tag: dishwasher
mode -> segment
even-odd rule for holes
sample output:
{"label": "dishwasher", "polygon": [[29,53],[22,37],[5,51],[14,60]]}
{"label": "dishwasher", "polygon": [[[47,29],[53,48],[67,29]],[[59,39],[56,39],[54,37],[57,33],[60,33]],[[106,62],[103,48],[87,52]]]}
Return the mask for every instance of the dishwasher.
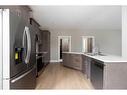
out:
{"label": "dishwasher", "polygon": [[91,62],[91,70],[90,74],[91,78],[90,76],[91,79],[90,79],[94,88],[97,89],[103,89],[103,72],[104,66],[104,62],[94,59],[92,59]]}

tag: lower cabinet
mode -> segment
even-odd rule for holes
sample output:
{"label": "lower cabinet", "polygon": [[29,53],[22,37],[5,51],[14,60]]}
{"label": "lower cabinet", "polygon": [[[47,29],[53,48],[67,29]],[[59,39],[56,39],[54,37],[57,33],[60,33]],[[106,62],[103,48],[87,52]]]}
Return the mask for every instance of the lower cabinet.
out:
{"label": "lower cabinet", "polygon": [[91,74],[90,76],[91,72],[91,58],[87,56],[83,55],[82,56],[82,71],[86,76],[89,80],[90,78]]}
{"label": "lower cabinet", "polygon": [[37,59],[37,72],[39,72],[43,69],[44,65],[43,61],[42,63],[43,57],[41,57]]}
{"label": "lower cabinet", "polygon": [[92,84],[95,89],[103,89],[103,73],[104,63],[103,62],[92,58],[84,55],[82,57],[83,62],[82,67],[82,72],[86,75],[89,80],[90,78],[90,80]]}
{"label": "lower cabinet", "polygon": [[63,53],[63,65],[65,66],[79,70],[82,70],[82,55],[80,54],[72,54],[68,53],[70,54],[66,53]]}
{"label": "lower cabinet", "polygon": [[87,77],[91,82],[91,83],[95,89],[127,89],[127,73],[126,75],[127,67],[127,62],[105,62],[101,60],[94,58],[93,58],[90,56],[80,54],[70,53],[63,53],[63,65],[65,66],[79,70],[81,70]]}
{"label": "lower cabinet", "polygon": [[86,56],[82,56],[82,71],[85,75],[86,73]]}
{"label": "lower cabinet", "polygon": [[104,62],[100,60],[95,59],[87,56],[83,55],[82,60],[83,58],[82,71],[85,75],[86,73],[88,80],[89,78],[92,84],[95,89],[127,89],[127,84],[126,79],[127,81],[127,76],[124,74],[126,74],[127,66],[127,62]]}

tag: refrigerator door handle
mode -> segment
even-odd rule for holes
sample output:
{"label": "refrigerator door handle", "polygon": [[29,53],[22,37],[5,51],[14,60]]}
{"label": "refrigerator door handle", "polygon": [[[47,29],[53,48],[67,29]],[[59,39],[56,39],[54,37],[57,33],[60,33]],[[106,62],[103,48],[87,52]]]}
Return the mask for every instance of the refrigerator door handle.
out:
{"label": "refrigerator door handle", "polygon": [[23,44],[22,42],[23,46],[24,47],[25,42],[24,44],[25,36],[26,32],[24,28],[23,37]]}
{"label": "refrigerator door handle", "polygon": [[29,63],[31,51],[31,42],[30,31],[28,27],[26,27],[27,29],[26,30],[27,38],[28,44],[27,42],[28,46],[27,59],[27,63]]}
{"label": "refrigerator door handle", "polygon": [[27,56],[26,58],[27,55],[27,48],[25,51],[25,43],[26,39],[25,41],[26,33],[26,26],[24,29],[23,35],[23,39],[22,43],[23,45],[24,51],[26,54],[24,59],[26,64],[27,64],[26,61]]}
{"label": "refrigerator door handle", "polygon": [[11,79],[11,83],[15,83],[17,81],[21,79],[25,76],[29,74],[33,69],[31,69],[31,70],[18,77],[12,80]]}
{"label": "refrigerator door handle", "polygon": [[23,46],[24,48],[24,43],[25,33],[27,37],[27,51],[25,61],[26,64],[28,64],[30,59],[31,49],[31,40],[29,28],[26,26],[25,27],[23,35]]}

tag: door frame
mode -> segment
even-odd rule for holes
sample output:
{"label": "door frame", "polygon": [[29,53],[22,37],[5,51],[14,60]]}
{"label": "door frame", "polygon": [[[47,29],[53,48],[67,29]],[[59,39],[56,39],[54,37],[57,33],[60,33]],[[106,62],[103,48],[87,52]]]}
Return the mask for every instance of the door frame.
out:
{"label": "door frame", "polygon": [[2,75],[4,74],[2,74],[3,60],[3,20],[2,22],[3,16],[2,18],[3,14],[2,9],[0,9],[0,89],[2,89],[3,85],[2,87],[3,82],[2,78],[3,79]]}
{"label": "door frame", "polygon": [[62,62],[62,60],[60,58],[60,39],[63,38],[69,38],[69,52],[71,52],[71,36],[58,36],[58,52],[57,50],[58,54],[58,62]]}
{"label": "door frame", "polygon": [[[86,38],[93,38],[93,49],[95,46],[95,37],[93,36],[82,36],[82,52],[84,52],[83,47],[83,39]],[[92,52],[93,52],[93,51],[92,50]]]}

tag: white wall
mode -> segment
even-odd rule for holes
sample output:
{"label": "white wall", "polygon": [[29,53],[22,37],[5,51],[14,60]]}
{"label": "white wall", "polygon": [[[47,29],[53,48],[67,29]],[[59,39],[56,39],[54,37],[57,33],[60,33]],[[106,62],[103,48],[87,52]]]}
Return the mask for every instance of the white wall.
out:
{"label": "white wall", "polygon": [[2,10],[0,10],[0,89],[2,89]]}
{"label": "white wall", "polygon": [[122,9],[122,56],[127,58],[127,6],[123,6]]}
{"label": "white wall", "polygon": [[101,52],[111,54],[117,55],[121,55],[121,30],[93,30],[95,31],[91,30],[92,31],[88,30],[89,31],[85,30],[84,31],[82,30],[78,31],[80,30],[50,30],[51,32],[51,60],[57,60],[58,56],[58,40],[57,42],[58,36],[72,36],[72,42],[71,47],[72,45],[71,49],[72,49],[71,51],[77,52],[81,52],[82,50],[82,37],[80,36],[95,36],[95,39],[96,45],[99,45],[100,49]]}

